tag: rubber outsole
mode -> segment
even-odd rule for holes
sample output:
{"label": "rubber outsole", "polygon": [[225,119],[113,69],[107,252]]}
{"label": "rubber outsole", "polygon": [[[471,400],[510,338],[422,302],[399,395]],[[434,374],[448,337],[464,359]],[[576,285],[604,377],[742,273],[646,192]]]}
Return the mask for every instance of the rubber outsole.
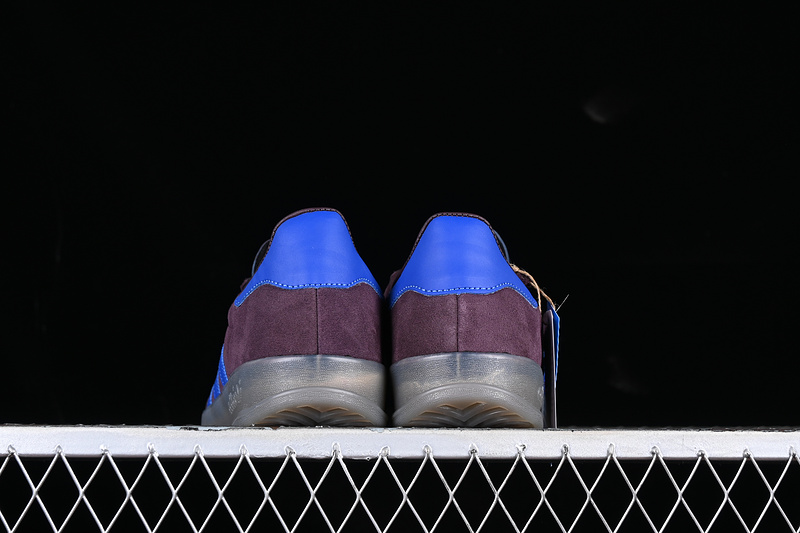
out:
{"label": "rubber outsole", "polygon": [[215,426],[384,426],[389,419],[383,409],[386,387],[385,366],[377,362],[344,356],[324,355],[299,355],[270,357],[247,362],[233,372],[218,398],[202,413],[202,425]]}
{"label": "rubber outsole", "polygon": [[544,381],[541,367],[531,359],[507,354],[470,352],[452,352],[411,357],[393,364],[391,368],[396,407],[392,422],[396,426],[439,427],[498,427],[543,428]]}

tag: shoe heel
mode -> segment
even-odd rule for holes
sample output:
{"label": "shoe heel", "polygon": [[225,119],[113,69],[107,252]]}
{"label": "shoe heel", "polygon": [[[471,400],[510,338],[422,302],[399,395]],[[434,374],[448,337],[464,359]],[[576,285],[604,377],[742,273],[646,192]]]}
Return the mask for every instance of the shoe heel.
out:
{"label": "shoe heel", "polygon": [[388,420],[383,408],[385,393],[385,367],[379,362],[338,355],[300,355],[262,358],[244,363],[231,375],[221,395],[202,415],[202,425],[220,426],[384,426]]}
{"label": "shoe heel", "polygon": [[393,364],[390,369],[394,386],[396,410],[393,417],[393,424],[397,426],[448,427],[543,427],[544,380],[540,366],[531,359],[502,353],[452,352],[410,357]]}

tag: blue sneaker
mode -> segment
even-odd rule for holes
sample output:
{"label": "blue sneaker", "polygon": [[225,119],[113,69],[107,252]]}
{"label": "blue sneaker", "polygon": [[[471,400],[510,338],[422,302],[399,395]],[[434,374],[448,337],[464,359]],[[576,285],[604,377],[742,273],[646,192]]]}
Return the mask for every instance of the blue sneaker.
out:
{"label": "blue sneaker", "polygon": [[202,425],[227,426],[310,426],[319,425],[358,426],[385,425],[388,419],[384,411],[386,372],[381,360],[381,309],[383,301],[379,286],[355,248],[346,222],[338,211],[331,209],[307,209],[289,215],[276,226],[265,254],[228,311],[228,326],[213,387],[202,417]]}
{"label": "blue sneaker", "polygon": [[528,274],[508,262],[505,246],[485,219],[475,215],[460,213],[443,213],[431,217],[424,226],[404,267],[393,275],[385,293],[391,307],[393,353],[391,370],[395,404],[393,426],[522,427],[542,427],[544,397],[541,292]]}

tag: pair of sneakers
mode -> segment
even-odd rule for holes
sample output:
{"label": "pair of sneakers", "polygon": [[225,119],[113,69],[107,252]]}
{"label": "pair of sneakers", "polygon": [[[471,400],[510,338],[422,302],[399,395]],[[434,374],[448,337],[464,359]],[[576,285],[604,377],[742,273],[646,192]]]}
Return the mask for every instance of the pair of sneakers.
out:
{"label": "pair of sneakers", "polygon": [[[227,329],[212,390],[202,417],[202,425],[229,426],[318,426],[543,427],[544,382],[542,370],[542,294],[531,276],[510,263],[503,242],[482,217],[464,213],[439,213],[426,222],[405,265],[391,276],[388,286],[383,292],[354,246],[347,223],[337,210],[317,207],[296,212],[281,220],[255,259],[252,274],[229,309]],[[382,325],[390,325],[391,349],[382,350]],[[386,415],[387,383],[392,382],[393,414]],[[548,298],[543,305],[553,308]]]}

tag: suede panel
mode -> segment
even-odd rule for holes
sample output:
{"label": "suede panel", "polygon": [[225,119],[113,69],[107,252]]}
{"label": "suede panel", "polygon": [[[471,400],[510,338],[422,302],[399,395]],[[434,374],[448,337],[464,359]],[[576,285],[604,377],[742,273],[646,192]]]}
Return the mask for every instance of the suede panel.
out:
{"label": "suede panel", "polygon": [[495,352],[506,353],[530,358],[540,365],[542,356],[541,331],[541,313],[530,305],[524,297],[512,289],[503,289],[495,293],[486,295],[476,294],[461,294],[458,301],[459,317],[459,326],[458,339],[459,351],[476,352]]}
{"label": "suede panel", "polygon": [[346,355],[381,362],[381,314],[382,300],[370,285],[363,283],[347,289],[329,288],[319,288],[317,294],[318,302],[319,336],[318,349],[320,354],[331,355]]}
{"label": "suede panel", "polygon": [[396,362],[407,357],[437,353],[458,351],[458,303],[456,294],[430,296],[410,291],[402,295],[392,308],[392,343],[393,347],[392,362]]}
{"label": "suede panel", "polygon": [[506,353],[530,358],[541,365],[541,314],[513,289],[503,289],[491,294],[457,294],[429,296],[409,291],[399,298],[392,309],[392,330],[393,348],[392,361],[396,362],[407,357],[447,352],[477,352]]}
{"label": "suede panel", "polygon": [[293,290],[283,289],[269,285],[261,285],[238,307],[231,305],[228,315],[228,329],[225,336],[224,354],[226,369],[229,375],[244,362],[269,356],[286,355],[317,354],[316,288]]}
{"label": "suede panel", "polygon": [[288,355],[345,355],[381,362],[380,316],[382,300],[371,286],[364,283],[346,289],[330,288],[284,289],[268,285],[259,286],[239,307],[232,305],[229,310],[224,352],[226,370],[229,375],[244,362],[265,357]]}

